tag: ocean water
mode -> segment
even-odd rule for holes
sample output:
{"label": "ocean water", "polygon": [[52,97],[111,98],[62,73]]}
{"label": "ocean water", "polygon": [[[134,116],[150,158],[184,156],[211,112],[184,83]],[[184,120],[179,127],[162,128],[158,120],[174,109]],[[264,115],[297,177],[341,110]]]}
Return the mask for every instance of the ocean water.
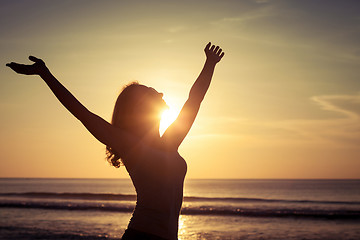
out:
{"label": "ocean water", "polygon": [[[196,239],[348,239],[360,239],[360,180],[202,180],[188,179],[185,183],[183,208],[180,216],[179,227],[179,240]],[[120,239],[126,228],[136,201],[135,191],[129,179],[0,179],[0,239]]]}

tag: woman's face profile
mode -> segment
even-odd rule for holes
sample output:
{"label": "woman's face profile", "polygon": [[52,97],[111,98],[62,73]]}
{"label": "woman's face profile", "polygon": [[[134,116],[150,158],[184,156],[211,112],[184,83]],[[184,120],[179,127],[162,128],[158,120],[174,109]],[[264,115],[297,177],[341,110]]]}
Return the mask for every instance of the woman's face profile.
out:
{"label": "woman's face profile", "polygon": [[145,117],[149,117],[153,119],[160,120],[163,111],[169,108],[163,98],[163,93],[160,93],[153,88],[144,86],[141,86],[141,89],[139,86],[138,97],[143,99],[141,102],[141,106],[138,107],[142,110],[141,112],[146,114],[147,116]]}
{"label": "woman's face profile", "polygon": [[168,108],[167,104],[166,103],[163,98],[164,93],[160,93],[153,88],[151,87],[147,87],[148,94],[147,92],[148,98],[151,103],[156,107],[160,108],[160,110],[165,110],[162,108]]}

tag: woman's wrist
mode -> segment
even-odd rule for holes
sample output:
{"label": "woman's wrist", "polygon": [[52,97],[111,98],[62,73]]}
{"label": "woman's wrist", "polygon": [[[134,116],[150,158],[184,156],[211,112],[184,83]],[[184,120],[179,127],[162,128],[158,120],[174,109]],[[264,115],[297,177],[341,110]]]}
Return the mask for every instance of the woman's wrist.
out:
{"label": "woman's wrist", "polygon": [[217,63],[218,62],[212,59],[207,58],[205,64],[206,65],[215,67],[215,66]]}
{"label": "woman's wrist", "polygon": [[45,78],[51,76],[52,75],[50,71],[46,66],[45,68],[41,70],[38,74],[41,78]]}

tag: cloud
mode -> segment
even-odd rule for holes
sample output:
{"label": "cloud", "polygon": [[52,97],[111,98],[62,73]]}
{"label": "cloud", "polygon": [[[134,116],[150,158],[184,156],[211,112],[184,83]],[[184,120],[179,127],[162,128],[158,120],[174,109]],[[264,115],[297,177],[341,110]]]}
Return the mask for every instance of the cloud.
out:
{"label": "cloud", "polygon": [[310,148],[318,147],[325,148],[359,148],[360,144],[360,93],[353,95],[322,95],[311,97],[311,100],[315,102],[319,107],[319,111],[325,110],[338,113],[340,117],[329,117],[321,119],[307,119],[275,120],[277,121],[254,119],[236,118],[220,116],[219,117],[207,118],[200,122],[193,131],[193,137],[210,138],[215,138],[222,141],[226,139],[231,142],[240,140],[242,145],[267,146],[285,146],[289,145],[298,146],[302,146]]}
{"label": "cloud", "polygon": [[320,4],[315,1],[261,1],[252,0],[253,5],[237,12],[233,12],[213,23],[217,27],[232,30],[232,37],[249,42],[282,48],[298,49],[297,55],[304,53],[326,61],[347,62],[356,64],[359,62],[358,47],[358,43],[360,39],[359,19],[358,14],[360,4],[349,4],[338,1],[330,1],[326,4]]}
{"label": "cloud", "polygon": [[187,29],[188,28],[182,25],[177,25],[179,26],[173,26],[167,29],[168,32],[173,33],[178,33],[183,31]]}
{"label": "cloud", "polygon": [[254,0],[256,3],[261,4],[267,3],[270,1],[268,0]]}
{"label": "cloud", "polygon": [[356,95],[333,95],[315,96],[311,98],[314,101],[318,104],[319,104],[322,109],[329,111],[337,112],[342,114],[349,118],[354,119],[358,119],[360,116],[360,94]]}
{"label": "cloud", "polygon": [[241,14],[238,14],[231,16],[224,17],[215,21],[211,23],[218,26],[227,26],[230,24],[235,25],[245,23],[243,24],[250,22],[254,20],[265,19],[265,18],[273,16],[277,14],[273,9],[272,7],[264,6],[255,6],[252,8],[244,10]]}
{"label": "cloud", "polygon": [[331,117],[324,119],[312,119],[300,120],[286,121],[274,123],[270,123],[270,125],[276,125],[296,131],[300,134],[307,137],[311,144],[319,144],[336,146],[337,147],[341,146],[358,148],[360,145],[360,94],[356,94],[354,95],[324,95],[311,97],[311,100],[318,104],[322,110],[331,111],[339,114],[340,117]]}

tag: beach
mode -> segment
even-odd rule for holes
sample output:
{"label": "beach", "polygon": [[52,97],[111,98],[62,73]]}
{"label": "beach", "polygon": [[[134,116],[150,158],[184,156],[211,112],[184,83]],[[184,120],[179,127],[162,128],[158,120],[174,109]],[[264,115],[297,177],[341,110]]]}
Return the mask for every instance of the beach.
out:
{"label": "beach", "polygon": [[[185,183],[183,206],[179,222],[179,239],[314,239],[360,239],[360,180],[271,180],[261,179],[229,180],[188,179]],[[126,228],[135,204],[136,196],[130,179],[20,179],[0,179],[0,239],[119,239]]]}

